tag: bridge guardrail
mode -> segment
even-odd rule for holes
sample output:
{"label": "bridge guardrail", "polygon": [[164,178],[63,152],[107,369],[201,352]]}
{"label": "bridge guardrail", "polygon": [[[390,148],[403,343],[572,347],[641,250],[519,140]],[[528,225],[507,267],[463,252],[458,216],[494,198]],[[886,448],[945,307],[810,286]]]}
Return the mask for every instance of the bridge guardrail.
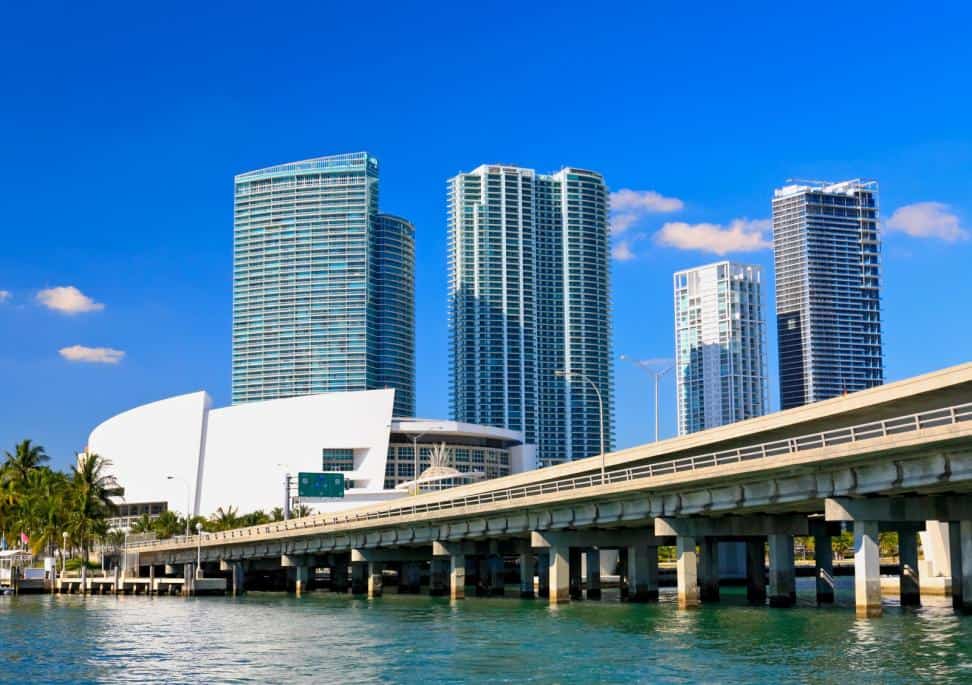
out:
{"label": "bridge guardrail", "polygon": [[[427,503],[395,506],[383,510],[339,515],[321,515],[216,533],[204,533],[203,538],[209,542],[245,538],[257,535],[311,528],[324,528],[331,525],[461,509],[468,507],[602,485],[642,479],[758,459],[765,459],[828,446],[834,446],[972,420],[972,402],[848,427],[732,449],[607,471],[602,482],[600,473],[501,489]],[[128,549],[146,549],[172,543],[172,539],[131,543]],[[196,536],[179,536],[178,542],[196,544]]]}

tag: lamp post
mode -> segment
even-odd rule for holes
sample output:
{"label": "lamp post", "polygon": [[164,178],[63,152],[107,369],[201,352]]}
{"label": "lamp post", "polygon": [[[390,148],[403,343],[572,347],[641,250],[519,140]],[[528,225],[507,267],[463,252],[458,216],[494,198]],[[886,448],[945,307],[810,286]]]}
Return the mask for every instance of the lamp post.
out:
{"label": "lamp post", "polygon": [[[637,360],[622,354],[620,360],[627,361],[640,368],[653,377],[654,387],[654,441],[657,442],[659,438],[659,381],[663,376],[674,368],[674,364],[669,364],[659,371],[649,368],[648,362]],[[669,361],[665,360],[661,363],[666,363]]]}
{"label": "lamp post", "polygon": [[68,541],[69,536],[67,530],[62,533],[62,540],[63,542],[61,550],[62,564],[62,576],[66,574],[66,557]]}
{"label": "lamp post", "polygon": [[167,480],[175,480],[182,483],[186,489],[186,523],[185,535],[188,540],[190,534],[190,520],[191,516],[190,499],[190,488],[188,482],[183,478],[173,475],[168,475]]}
{"label": "lamp post", "polygon": [[202,578],[201,559],[201,539],[202,523],[197,521],[195,526],[197,537],[197,555],[196,578]]}
{"label": "lamp post", "polygon": [[597,386],[588,376],[583,373],[563,370],[555,370],[554,376],[569,379],[573,376],[579,377],[589,383],[594,390],[598,399],[599,407],[600,431],[600,460],[601,484],[605,483],[605,455],[604,432],[604,421],[603,400],[600,392]]}

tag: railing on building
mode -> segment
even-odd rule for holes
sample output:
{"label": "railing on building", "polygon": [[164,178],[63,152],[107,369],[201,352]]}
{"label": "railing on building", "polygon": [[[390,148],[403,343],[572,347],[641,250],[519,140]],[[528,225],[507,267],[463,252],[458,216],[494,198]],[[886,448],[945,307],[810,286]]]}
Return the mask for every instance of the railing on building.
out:
{"label": "railing on building", "polygon": [[[427,503],[393,506],[380,510],[315,516],[289,521],[202,535],[208,543],[303,529],[315,529],[361,521],[379,520],[426,513],[435,513],[500,502],[506,502],[542,495],[645,479],[754,460],[768,459],[810,450],[902,434],[940,426],[972,421],[972,402],[924,412],[727,450],[624,468],[608,469],[602,482],[599,471],[586,475],[444,499]],[[195,542],[195,536],[179,537],[129,546],[141,548]]]}

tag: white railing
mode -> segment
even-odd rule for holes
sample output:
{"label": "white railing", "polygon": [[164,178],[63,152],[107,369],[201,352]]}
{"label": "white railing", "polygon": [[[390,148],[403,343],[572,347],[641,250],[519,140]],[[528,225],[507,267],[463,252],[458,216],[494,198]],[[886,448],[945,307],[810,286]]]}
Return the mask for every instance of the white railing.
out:
{"label": "white railing", "polygon": [[[380,520],[413,515],[463,509],[490,503],[511,501],[536,496],[645,479],[754,460],[768,459],[804,451],[874,439],[972,420],[972,403],[957,405],[889,419],[722,451],[629,467],[608,470],[602,480],[599,473],[495,490],[469,495],[462,495],[433,502],[392,506],[378,510],[332,515],[321,515],[203,535],[206,544],[250,538],[256,536],[311,528],[316,529],[362,521]],[[195,536],[131,544],[128,548],[147,548],[173,544],[196,544]]]}

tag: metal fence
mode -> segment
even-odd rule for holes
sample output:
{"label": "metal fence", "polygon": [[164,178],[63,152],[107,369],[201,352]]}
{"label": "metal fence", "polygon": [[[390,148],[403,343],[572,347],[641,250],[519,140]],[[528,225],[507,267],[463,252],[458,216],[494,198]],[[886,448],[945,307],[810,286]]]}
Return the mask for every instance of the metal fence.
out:
{"label": "metal fence", "polygon": [[[361,521],[381,520],[426,513],[434,513],[500,502],[509,502],[530,497],[645,479],[754,460],[768,459],[810,450],[901,434],[972,420],[972,402],[949,407],[842,428],[722,451],[606,471],[603,480],[599,472],[583,476],[553,480],[535,484],[497,489],[481,493],[444,498],[433,502],[396,505],[377,510],[329,515],[321,515],[216,533],[203,533],[206,543],[238,540],[256,536],[305,529],[318,529]],[[169,544],[197,543],[196,536],[180,537],[129,546],[143,549]]]}

